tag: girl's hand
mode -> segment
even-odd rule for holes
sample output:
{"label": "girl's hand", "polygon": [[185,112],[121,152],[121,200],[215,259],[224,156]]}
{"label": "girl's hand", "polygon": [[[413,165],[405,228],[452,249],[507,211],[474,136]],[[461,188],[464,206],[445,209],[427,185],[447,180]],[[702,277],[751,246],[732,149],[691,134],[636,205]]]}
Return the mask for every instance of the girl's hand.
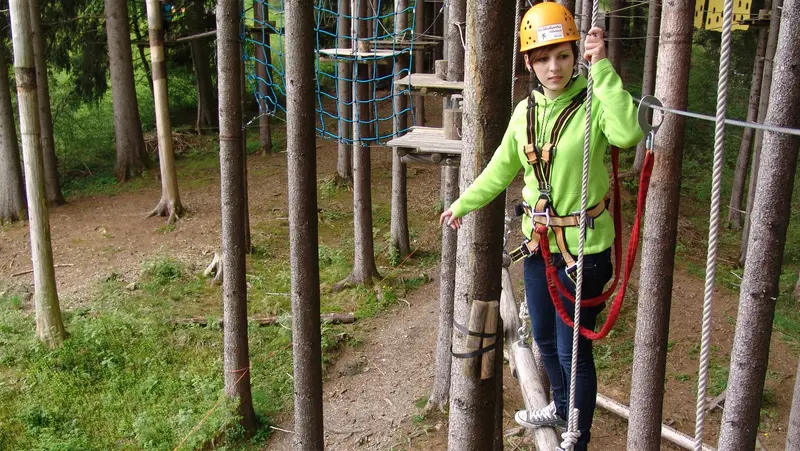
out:
{"label": "girl's hand", "polygon": [[588,34],[585,41],[585,45],[584,58],[594,64],[606,58],[605,44],[603,40],[604,36],[604,31],[598,27],[593,27]]}
{"label": "girl's hand", "polygon": [[440,219],[440,225],[446,225],[457,231],[461,226],[463,220],[454,216],[452,211],[449,209],[441,214]]}

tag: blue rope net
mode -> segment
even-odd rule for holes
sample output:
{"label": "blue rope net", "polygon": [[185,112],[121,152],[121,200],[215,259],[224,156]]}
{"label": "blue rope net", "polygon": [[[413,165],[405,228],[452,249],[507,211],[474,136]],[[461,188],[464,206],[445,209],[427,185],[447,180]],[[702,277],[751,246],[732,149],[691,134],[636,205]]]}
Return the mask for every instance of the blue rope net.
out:
{"label": "blue rope net", "polygon": [[[393,88],[393,77],[402,78],[410,74],[414,36],[413,25],[415,21],[413,1],[409,1],[409,6],[396,10],[394,0],[315,0],[317,131],[322,137],[350,144],[354,143],[352,131],[355,123],[364,125],[361,130],[368,128],[370,132],[361,134],[359,141],[362,145],[383,144],[394,136],[405,134],[409,127],[394,131],[395,118],[407,114],[409,124],[413,124],[410,101],[402,102],[403,108],[396,108],[394,97],[403,96],[410,100],[409,86]],[[253,6],[244,11],[243,24],[244,55],[247,79],[255,95],[261,115],[283,116],[286,112],[284,7],[283,0],[253,0]],[[357,86],[368,85],[369,95],[365,98],[357,98]],[[359,116],[357,106],[368,104],[370,112],[367,117]]]}

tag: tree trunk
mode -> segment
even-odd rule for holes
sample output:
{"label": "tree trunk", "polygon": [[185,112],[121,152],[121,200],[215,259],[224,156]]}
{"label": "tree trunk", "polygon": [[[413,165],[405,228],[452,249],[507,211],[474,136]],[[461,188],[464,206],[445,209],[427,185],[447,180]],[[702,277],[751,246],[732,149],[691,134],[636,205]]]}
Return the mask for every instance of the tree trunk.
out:
{"label": "tree trunk", "polygon": [[[442,247],[440,277],[440,300],[435,365],[435,376],[433,389],[426,408],[444,411],[449,399],[451,376],[451,365],[452,361],[451,352],[454,305],[456,262],[457,233],[446,225],[442,230]],[[445,210],[458,198],[458,167],[444,166],[442,170],[442,177],[445,187],[443,194],[443,206]]]}
{"label": "tree trunk", "polygon": [[116,143],[116,159],[115,174],[119,182],[126,182],[130,177],[140,176],[149,163],[142,132],[142,126],[138,108],[132,59],[127,0],[105,0],[105,10],[110,69]]}
{"label": "tree trunk", "polygon": [[37,81],[31,24],[31,11],[26,0],[11,0],[9,4],[13,41],[15,74],[22,140],[27,202],[29,209],[29,221],[34,281],[34,296],[36,331],[37,338],[52,347],[59,346],[67,336],[62,320],[56,286],[51,245],[49,219],[45,195],[44,171],[40,135],[39,108],[37,104]]}
{"label": "tree trunk", "polygon": [[[770,98],[773,79],[773,63],[775,58],[781,21],[781,15],[783,0],[774,0],[772,4],[771,18],[763,70],[758,117],[758,122],[763,123],[766,117]],[[744,266],[746,262],[751,225],[751,212],[757,187],[763,136],[763,130],[756,130],[749,182],[747,206],[743,229],[739,262],[740,266]]]}
{"label": "tree trunk", "polygon": [[[252,402],[248,338],[245,244],[244,172],[243,162],[244,150],[241,144],[241,125],[242,121],[241,98],[240,45],[239,29],[240,17],[238,0],[221,0],[217,7],[217,52],[219,56],[218,73],[220,100],[220,129],[219,134],[220,156],[223,284],[224,358],[224,377],[226,394],[236,402],[240,423],[248,435],[255,432],[257,423]],[[159,73],[158,60],[154,58],[154,73]],[[159,81],[156,77],[155,84],[158,92]],[[150,13],[153,6],[159,6],[148,3]]]}
{"label": "tree trunk", "polygon": [[[270,123],[270,117],[271,107],[267,101],[268,91],[267,89],[270,75],[269,73],[271,64],[271,45],[256,45],[256,57],[258,61],[256,65],[256,72],[258,79],[257,84],[257,88],[259,95],[259,151],[265,156],[272,151],[272,147]],[[267,3],[257,2],[254,5],[254,16],[257,26],[264,27],[264,31],[260,35],[261,39],[265,40],[265,44],[271,44],[271,35],[268,31],[269,15],[269,9]]]}
{"label": "tree trunk", "polygon": [[[658,451],[660,447],[660,433],[662,418],[663,395],[672,288],[680,193],[680,181],[684,142],[684,116],[666,115],[655,139],[656,159],[647,200],[648,205],[644,223],[644,236],[641,261],[646,263],[641,268],[631,392],[631,411],[627,443],[628,449]],[[688,84],[693,27],[694,1],[662,3],[662,12],[655,93],[667,107],[685,110],[688,103]]]}
{"label": "tree trunk", "polygon": [[[735,169],[727,222],[729,227],[737,229],[741,228],[744,218],[742,213],[744,192],[750,155],[753,147],[753,138],[756,130],[746,127],[743,132],[740,148]],[[754,62],[747,114],[746,119],[749,123],[757,120],[761,86],[764,70],[764,60],[769,31],[765,28],[759,28],[757,48]],[[771,0],[765,0],[765,9],[771,8]]]}
{"label": "tree trunk", "polygon": [[611,0],[611,10],[609,22],[608,45],[608,52],[607,57],[618,74],[622,76],[622,39],[623,17],[624,11],[620,11],[625,5],[624,0]]}
{"label": "tree trunk", "polygon": [[[354,146],[348,141],[352,140],[352,127],[346,119],[352,118],[353,110],[351,105],[353,94],[353,84],[350,80],[353,76],[353,65],[344,60],[340,60],[337,67],[338,75],[338,86],[339,112],[338,131],[340,138],[338,144],[337,175],[337,183],[342,185],[351,186],[353,182],[352,152]],[[337,48],[352,48],[353,44],[351,37],[351,0],[338,0],[339,15],[337,19],[338,37]]]}
{"label": "tree trunk", "polygon": [[[740,293],[740,301],[731,359],[726,401],[722,421],[719,445],[720,451],[753,449],[755,445],[768,361],[773,318],[777,299],[787,231],[791,210],[792,187],[797,166],[800,138],[793,135],[765,132],[757,185],[751,216],[751,233]],[[800,47],[792,34],[800,25],[800,0],[785,0],[783,4],[780,32],[774,62],[773,82],[765,124],[791,128],[800,128],[800,86],[796,81],[800,73]]]}
{"label": "tree trunk", "polygon": [[[424,100],[425,96],[418,95],[412,97],[413,101],[413,106],[414,124],[417,126],[425,126],[425,104]],[[422,35],[425,31],[425,15],[424,0],[415,0],[415,35]],[[414,54],[413,69],[413,73],[425,73],[425,62],[426,50],[420,49]],[[423,35],[421,39],[425,37]]]}
{"label": "tree trunk", "polygon": [[800,301],[800,276],[799,274],[798,279],[795,285],[793,293],[795,300]]}
{"label": "tree trunk", "polygon": [[794,391],[793,399],[787,433],[786,451],[800,451],[800,360],[798,363],[798,370],[796,371]]}
{"label": "tree trunk", "polygon": [[5,49],[5,42],[0,42],[0,181],[0,224],[14,222],[26,218],[25,192],[23,186],[22,169],[20,163],[20,157],[15,120],[10,94],[10,87]]}
{"label": "tree trunk", "polygon": [[53,126],[46,58],[44,35],[42,29],[40,0],[29,0],[33,50],[34,52],[38,91],[37,95],[39,111],[39,118],[41,133],[40,137],[43,155],[46,199],[48,206],[57,206],[67,203],[61,192],[53,132]]}
{"label": "tree trunk", "polygon": [[[410,253],[407,204],[407,165],[401,161],[400,149],[395,148],[391,151],[393,156],[392,165],[392,191],[391,214],[391,244],[400,259],[406,258]],[[407,108],[409,95],[400,93],[405,89],[397,86],[393,100],[395,115],[393,123],[394,131],[394,136],[400,136],[408,127],[408,116],[404,112]],[[401,36],[407,27],[408,18],[406,12],[399,13],[406,10],[408,6],[408,0],[396,0],[395,5],[396,10],[394,36]],[[408,75],[408,57],[404,55],[397,58],[394,80],[398,80]]]}
{"label": "tree trunk", "polygon": [[[511,92],[511,78],[496,74],[510,74],[513,27],[507,26],[514,21],[514,2],[507,0],[501,1],[467,0],[465,30],[476,30],[468,36],[465,66],[471,69],[465,74],[463,144],[460,187],[465,190],[485,166],[501,141],[510,117],[508,102]],[[499,301],[501,294],[501,280],[505,195],[500,195],[485,207],[464,218],[463,226],[458,234],[458,242],[454,314],[454,321],[468,325],[471,311],[479,301]],[[489,450],[495,447],[495,439],[498,380],[502,380],[502,370],[498,370],[488,379],[462,374],[464,360],[455,360],[452,365],[449,425],[449,450]],[[461,333],[453,333],[453,348],[455,352],[465,352],[467,339]],[[502,329],[497,329],[498,342],[502,342]],[[451,23],[455,17],[451,9]]]}
{"label": "tree trunk", "polygon": [[318,223],[317,219],[315,113],[314,2],[287,2],[285,16],[286,38],[287,122],[287,151],[288,169],[291,278],[291,289],[294,385],[295,450],[324,450],[320,313],[320,285],[318,258]]}
{"label": "tree trunk", "polygon": [[[341,287],[350,284],[367,284],[379,277],[374,256],[374,247],[372,211],[370,147],[360,139],[370,135],[370,125],[365,123],[371,115],[370,98],[369,68],[367,64],[357,64],[357,75],[354,90],[357,108],[354,108],[353,133],[354,137],[353,162],[354,184],[353,190],[354,206],[354,265],[352,273],[338,285]],[[358,36],[365,39],[368,35],[368,20],[362,19],[369,16],[367,1],[358,1],[360,10],[354,13],[359,18],[355,26]],[[358,45],[367,45],[367,41],[360,41]]]}
{"label": "tree trunk", "polygon": [[568,9],[574,15],[575,11],[576,1],[574,0],[557,0],[557,3],[560,4]]}
{"label": "tree trunk", "polygon": [[[592,14],[593,0],[584,0],[581,2],[582,16],[580,24],[581,36],[587,36],[589,31],[592,27]],[[581,39],[579,42],[579,54],[583,56],[585,48],[585,39]],[[587,67],[581,63],[579,66],[580,73],[586,76],[587,74]]]}
{"label": "tree trunk", "polygon": [[[168,99],[167,72],[164,43],[164,32],[162,19],[161,6],[159,0],[146,0],[148,23],[151,61],[153,74],[154,96],[162,188],[162,193],[160,202],[148,217],[157,216],[168,216],[168,222],[172,223],[184,214],[185,210],[181,203],[179,193],[177,175],[175,167]],[[235,66],[238,72],[239,65],[238,61]],[[241,121],[238,126],[241,127]]]}
{"label": "tree trunk", "polygon": [[[154,95],[154,89],[151,70],[147,59],[145,50],[143,45],[137,45],[142,66],[145,72],[150,90],[151,95]],[[140,20],[139,11],[140,6],[138,2],[132,2],[133,12],[132,28],[136,37],[136,40],[142,42],[144,38],[139,27]],[[146,21],[146,12],[145,14],[145,23]]]}
{"label": "tree trunk", "polygon": [[[208,37],[189,41],[194,71],[196,77],[197,111],[196,129],[199,134],[217,127],[218,119],[218,113],[213,82]],[[196,0],[188,6],[188,21],[190,33],[197,34],[206,31],[204,24],[205,14],[204,0]]]}
{"label": "tree trunk", "polygon": [[[642,97],[653,94],[655,85],[657,57],[658,57],[659,32],[661,17],[661,2],[657,0],[649,0],[648,17],[646,36],[647,36],[645,49],[644,70],[642,86]],[[632,171],[635,177],[641,172],[646,150],[646,146],[644,140],[638,144]],[[652,110],[648,115],[648,119],[652,121]]]}

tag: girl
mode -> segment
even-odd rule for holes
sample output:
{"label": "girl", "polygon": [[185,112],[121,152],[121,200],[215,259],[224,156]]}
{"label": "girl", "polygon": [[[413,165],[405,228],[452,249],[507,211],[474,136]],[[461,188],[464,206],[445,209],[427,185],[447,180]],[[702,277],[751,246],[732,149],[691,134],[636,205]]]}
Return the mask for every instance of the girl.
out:
{"label": "girl", "polygon": [[[521,22],[520,47],[527,68],[538,83],[538,88],[515,108],[503,139],[490,162],[469,188],[440,216],[440,222],[458,230],[465,215],[489,203],[510,184],[520,169],[524,169],[524,204],[523,232],[527,239],[522,248],[526,300],[531,317],[533,338],[539,348],[551,386],[553,402],[543,409],[516,412],[516,421],[524,427],[554,426],[565,427],[569,400],[572,346],[572,330],[558,316],[551,299],[545,274],[545,263],[538,250],[539,236],[533,231],[534,223],[548,226],[550,249],[561,280],[574,296],[574,279],[578,249],[577,213],[581,206],[581,187],[585,124],[585,100],[587,80],[577,72],[579,34],[572,15],[566,8],[554,2],[542,2],[529,9]],[[609,179],[603,160],[608,144],[624,148],[635,146],[642,138],[632,97],[623,88],[621,79],[606,58],[602,29],[591,28],[585,42],[584,58],[592,63],[593,92],[587,223],[584,256],[582,297],[586,299],[598,296],[612,276],[610,251],[615,235],[612,218],[605,208],[604,197],[609,189]],[[576,402],[580,438],[574,449],[580,451],[587,450],[597,393],[597,381],[591,341],[581,336],[578,349]],[[604,305],[581,308],[581,325],[592,330]],[[575,304],[561,297],[560,301],[572,318]]]}

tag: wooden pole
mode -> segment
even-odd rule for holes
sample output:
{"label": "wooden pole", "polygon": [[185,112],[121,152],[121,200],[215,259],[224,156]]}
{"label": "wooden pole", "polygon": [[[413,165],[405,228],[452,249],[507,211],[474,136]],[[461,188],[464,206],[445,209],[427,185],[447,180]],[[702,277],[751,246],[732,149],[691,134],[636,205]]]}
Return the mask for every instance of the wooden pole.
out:
{"label": "wooden pole", "polygon": [[[267,102],[266,98],[268,94],[267,87],[271,62],[271,49],[270,44],[271,34],[262,32],[260,36],[267,41],[256,46],[256,71],[258,79],[257,84],[259,96],[260,115],[259,120],[259,148],[263,156],[272,151],[270,123],[270,118],[268,111],[270,107]],[[257,26],[262,27],[269,21],[269,11],[267,3],[268,0],[257,0],[254,6],[254,17]]]}

